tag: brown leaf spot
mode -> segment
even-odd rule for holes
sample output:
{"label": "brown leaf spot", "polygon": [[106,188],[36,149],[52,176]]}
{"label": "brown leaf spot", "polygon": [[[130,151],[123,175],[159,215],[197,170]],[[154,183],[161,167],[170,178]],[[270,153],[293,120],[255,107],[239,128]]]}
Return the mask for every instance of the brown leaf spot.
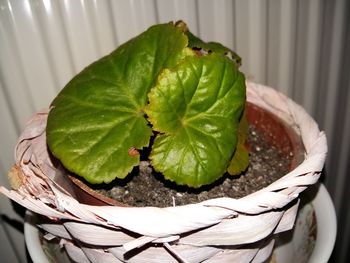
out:
{"label": "brown leaf spot", "polygon": [[139,154],[138,150],[134,147],[131,147],[128,151],[128,155],[132,157],[135,157],[139,155]]}

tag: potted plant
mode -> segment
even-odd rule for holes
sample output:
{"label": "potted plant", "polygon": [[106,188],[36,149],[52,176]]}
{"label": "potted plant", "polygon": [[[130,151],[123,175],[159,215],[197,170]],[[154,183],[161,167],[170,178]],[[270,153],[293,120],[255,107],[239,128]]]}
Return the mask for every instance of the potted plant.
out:
{"label": "potted plant", "polygon": [[[263,261],[270,255],[273,245],[273,234],[292,229],[298,205],[297,197],[307,186],[316,182],[322,169],[326,152],[326,138],[309,115],[298,105],[274,90],[257,84],[245,82],[243,74],[239,71],[240,59],[234,52],[218,43],[205,43],[190,33],[183,22],[156,25],[121,46],[109,55],[90,65],[70,81],[54,100],[49,110],[36,114],[28,124],[20,139],[16,151],[16,164],[8,175],[15,191],[0,188],[1,192],[33,211],[53,219],[49,224],[40,225],[53,236],[60,237],[70,256],[78,262],[86,260],[116,260],[132,262],[151,261],[209,262],[242,261]],[[290,138],[299,136],[305,149],[303,162],[289,173],[260,190],[240,198],[220,197],[196,203],[163,207],[146,206],[142,207],[100,206],[86,204],[78,198],[67,176],[74,174],[74,181],[81,177],[91,184],[118,182],[129,175],[142,158],[148,159],[156,172],[188,190],[194,188],[202,190],[226,177],[239,174],[247,168],[249,161],[246,145],[248,125],[246,120],[255,121],[256,116],[269,116],[272,124],[264,126],[270,131],[287,131],[284,136],[278,133],[275,137],[287,138],[280,148],[289,146]],[[298,155],[292,151],[296,158],[291,164],[294,168],[298,163]]]}

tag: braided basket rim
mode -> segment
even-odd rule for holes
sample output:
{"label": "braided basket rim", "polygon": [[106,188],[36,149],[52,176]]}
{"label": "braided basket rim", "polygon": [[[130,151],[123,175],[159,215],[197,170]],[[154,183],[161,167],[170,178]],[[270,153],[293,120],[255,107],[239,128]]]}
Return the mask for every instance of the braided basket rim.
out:
{"label": "braided basket rim", "polygon": [[[129,207],[93,206],[80,203],[69,194],[70,188],[62,179],[62,174],[59,169],[55,169],[48,156],[45,133],[47,111],[38,112],[28,123],[18,142],[15,155],[16,164],[10,173],[10,180],[17,179],[16,189],[10,191],[1,186],[0,191],[11,199],[32,211],[50,218],[55,218],[58,222],[55,231],[52,225],[42,227],[57,236],[68,239],[74,238],[90,245],[122,246],[126,252],[151,242],[165,244],[177,240],[179,245],[189,245],[197,247],[206,246],[231,246],[251,243],[263,240],[271,234],[292,229],[297,210],[297,204],[294,200],[310,185],[315,184],[318,180],[324,164],[327,151],[327,140],[324,132],[320,131],[317,124],[309,114],[299,105],[275,89],[259,84],[247,81],[247,101],[271,112],[293,127],[300,134],[305,148],[305,159],[299,166],[265,188],[239,199],[225,197],[212,199],[199,203],[180,206],[160,208],[156,207]],[[93,239],[87,237],[85,233],[93,233]],[[122,241],[117,241],[112,237],[111,233]],[[137,233],[136,237],[127,233]],[[99,235],[104,232],[104,238]]]}

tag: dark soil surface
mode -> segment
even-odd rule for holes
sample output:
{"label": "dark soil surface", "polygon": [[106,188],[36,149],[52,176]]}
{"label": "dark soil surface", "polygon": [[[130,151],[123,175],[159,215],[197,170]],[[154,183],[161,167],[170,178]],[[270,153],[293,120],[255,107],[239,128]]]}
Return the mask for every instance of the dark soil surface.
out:
{"label": "dark soil surface", "polygon": [[248,143],[250,150],[250,164],[246,171],[238,176],[231,176],[227,174],[210,187],[206,186],[199,189],[191,189],[184,187],[180,187],[168,181],[164,180],[161,174],[155,173],[147,161],[142,161],[140,165],[126,181],[119,182],[111,188],[97,190],[101,193],[118,201],[131,206],[155,206],[160,207],[175,206],[200,202],[209,199],[220,197],[226,197],[239,198],[254,192],[267,186],[287,173],[291,165],[291,161],[293,157],[292,151],[283,151],[274,146],[267,142],[255,128],[251,125],[249,129]]}

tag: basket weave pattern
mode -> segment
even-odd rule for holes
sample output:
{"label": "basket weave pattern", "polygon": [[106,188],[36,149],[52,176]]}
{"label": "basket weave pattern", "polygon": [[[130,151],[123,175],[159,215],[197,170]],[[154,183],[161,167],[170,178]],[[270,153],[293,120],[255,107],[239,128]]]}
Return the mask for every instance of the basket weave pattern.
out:
{"label": "basket weave pattern", "polygon": [[292,229],[298,208],[298,195],[309,185],[316,183],[322,170],[327,150],[326,136],[303,108],[272,88],[253,83],[247,83],[247,100],[273,113],[294,127],[301,137],[305,148],[305,159],[299,166],[267,187],[254,193],[239,199],[225,198],[212,199],[201,203],[163,208],[151,207],[138,208],[134,207],[93,206],[80,203],[75,199],[70,183],[65,178],[64,169],[52,163],[47,149],[45,129],[48,111],[38,112],[28,123],[18,142],[15,155],[16,164],[9,173],[12,185],[17,185],[13,191],[0,186],[0,191],[16,202],[34,212],[52,219],[50,223],[45,223],[38,225],[47,232],[46,238],[58,237],[72,259],[78,262],[125,262],[164,262],[236,262],[261,262],[268,258],[274,245],[273,234]]}

